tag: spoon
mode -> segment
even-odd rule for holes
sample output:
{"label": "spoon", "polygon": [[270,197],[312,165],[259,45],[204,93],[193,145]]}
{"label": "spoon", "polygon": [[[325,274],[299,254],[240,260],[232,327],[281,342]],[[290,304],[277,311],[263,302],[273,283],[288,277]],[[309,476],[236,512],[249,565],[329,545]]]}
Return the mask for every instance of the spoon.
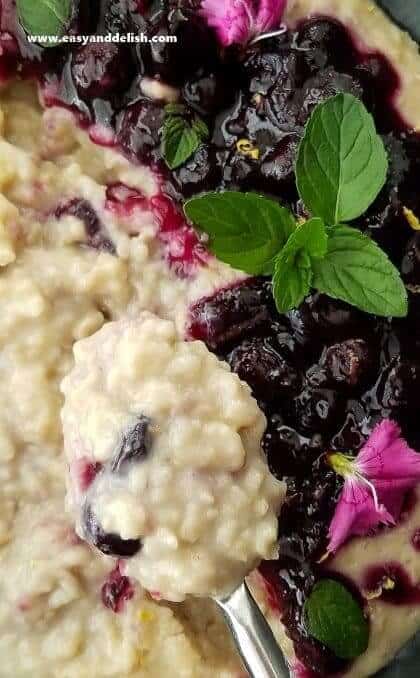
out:
{"label": "spoon", "polygon": [[224,598],[213,598],[221,610],[225,620],[232,634],[236,647],[251,678],[289,678],[290,675],[286,661],[269,625],[254,599],[245,581],[233,593]]}

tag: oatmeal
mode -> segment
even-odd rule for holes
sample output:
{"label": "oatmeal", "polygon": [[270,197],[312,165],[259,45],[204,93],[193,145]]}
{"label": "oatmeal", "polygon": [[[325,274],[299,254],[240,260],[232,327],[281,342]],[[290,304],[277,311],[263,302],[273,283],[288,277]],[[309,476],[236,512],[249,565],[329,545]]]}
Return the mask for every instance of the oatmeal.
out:
{"label": "oatmeal", "polygon": [[[173,604],[154,601],[139,583],[145,520],[136,501],[132,512],[119,494],[118,473],[111,480],[112,453],[124,448],[131,431],[148,441],[148,421],[161,412],[131,411],[122,383],[115,385],[122,402],[112,402],[111,389],[105,390],[104,407],[96,409],[103,431],[91,437],[89,450],[80,451],[90,436],[88,425],[69,452],[70,470],[63,451],[60,383],[74,372],[73,344],[91,346],[115,326],[135,324],[146,310],[170,325],[173,345],[181,348],[184,338],[204,340],[209,349],[230,362],[232,370],[249,383],[268,422],[262,443],[272,471],[288,478],[289,488],[280,523],[280,547],[290,560],[268,561],[249,580],[297,676],[304,662],[318,677],[337,672],[353,678],[364,678],[379,670],[420,626],[420,607],[417,601],[419,498],[398,526],[375,537],[351,540],[324,568],[350,580],[365,599],[370,623],[370,648],[354,664],[342,663],[304,633],[300,624],[302,601],[312,583],[328,526],[324,518],[340,485],[331,473],[324,474],[317,460],[332,439],[339,450],[357,452],[379,416],[394,415],[419,451],[417,415],[410,406],[419,393],[405,377],[417,376],[418,330],[419,240],[403,215],[402,206],[420,217],[417,180],[418,173],[419,141],[412,131],[419,127],[418,89],[420,66],[417,46],[369,0],[289,0],[285,22],[300,32],[260,43],[241,67],[218,60],[212,36],[195,18],[185,27],[177,13],[171,29],[184,31],[181,52],[164,47],[157,55],[122,49],[120,67],[125,91],[116,96],[83,65],[89,60],[29,46],[15,21],[14,2],[2,0],[0,14],[0,300],[3,318],[0,327],[0,645],[2,678],[152,678],[169,675],[191,678],[238,678],[244,672],[214,606],[200,598]],[[276,315],[266,281],[241,282],[246,276],[216,261],[184,219],[179,204],[193,194],[218,188],[261,191],[277,196],[302,217],[294,180],[294,159],[304,123],[316,103],[342,89],[362,98],[373,114],[392,158],[392,179],[362,225],[403,263],[410,294],[410,316],[402,334],[398,323],[381,325],[377,334],[354,311],[312,297],[287,319]],[[170,174],[160,155],[163,104],[180,98],[209,122],[212,135],[183,166]],[[316,336],[338,359],[357,342],[364,342],[362,356],[376,383],[328,386],[316,382],[325,368]],[[239,474],[240,446],[232,447],[226,471],[215,470],[219,451],[202,445],[198,475]],[[242,386],[241,397],[248,398],[256,419],[248,424],[255,441],[245,450],[257,464],[263,416]],[[118,0],[102,2],[107,30],[127,30]],[[85,537],[81,508],[89,497],[91,509],[83,514],[100,549],[88,547],[73,528]],[[136,463],[122,471],[137,498],[143,479]],[[94,383],[88,388],[88,374],[83,375],[85,404],[97,396],[100,377],[93,362]],[[300,27],[300,21],[320,15],[339,19],[345,28],[328,21]],[[197,9],[200,0],[169,0],[167,6]],[[120,558],[111,555],[99,527],[112,536]],[[96,30],[96,17],[81,16],[83,32]],[[254,549],[255,563],[269,552],[267,541]],[[65,477],[70,478],[69,511],[65,512]],[[381,561],[398,560],[397,564],[378,571],[377,555]],[[380,587],[384,576],[396,589],[393,595]],[[188,587],[180,584],[170,597],[180,599]],[[182,448],[175,474],[185,474]],[[345,27],[349,27],[358,51],[354,54]],[[230,372],[218,364],[217,373],[232,380]],[[255,496],[253,478],[244,503]],[[409,397],[401,402],[399,384],[408,390]],[[105,417],[109,405],[118,417],[111,421]],[[150,30],[160,31],[159,19],[153,19]],[[134,25],[139,31],[142,20],[135,12]],[[143,446],[136,438],[135,449],[142,455]],[[234,535],[224,534],[225,543],[233,543]]]}
{"label": "oatmeal", "polygon": [[[261,443],[265,420],[247,386],[199,342],[179,342],[174,324],[146,314],[142,319],[108,324],[93,336],[75,344],[75,367],[63,383],[65,402],[62,419],[66,452],[70,467],[70,509],[75,512],[78,534],[103,552],[116,556],[128,556],[125,572],[139,581],[145,589],[169,600],[183,600],[186,595],[210,596],[230,593],[263,558],[276,558],[277,517],[285,487],[270,475],[262,456]],[[80,485],[80,463],[102,466],[88,488]]]}

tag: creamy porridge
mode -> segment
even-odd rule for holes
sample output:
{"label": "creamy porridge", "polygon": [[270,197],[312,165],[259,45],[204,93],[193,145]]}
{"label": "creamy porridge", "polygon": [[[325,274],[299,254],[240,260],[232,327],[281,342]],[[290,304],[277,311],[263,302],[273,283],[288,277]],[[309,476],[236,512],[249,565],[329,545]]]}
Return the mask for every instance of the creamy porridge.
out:
{"label": "creamy porridge", "polygon": [[[125,572],[139,581],[146,590],[167,600],[183,600],[188,595],[210,596],[229,594],[262,559],[276,558],[277,552],[277,516],[286,489],[270,475],[262,457],[261,440],[266,422],[247,386],[199,342],[179,342],[174,324],[147,314],[139,320],[109,323],[92,337],[75,344],[75,368],[61,385],[66,398],[62,416],[65,447],[70,467],[70,501],[80,536],[110,555],[129,556]],[[103,465],[89,488],[80,485],[80,465]]]}
{"label": "creamy porridge", "polygon": [[[40,106],[35,84],[16,80],[3,83],[0,93],[0,301],[2,310],[0,380],[0,632],[1,678],[153,678],[161,676],[238,678],[244,672],[212,603],[198,599],[170,605],[153,599],[136,582],[137,577],[148,588],[161,592],[165,585],[155,570],[151,580],[142,569],[141,557],[118,561],[87,546],[74,528],[74,515],[78,523],[83,495],[98,492],[92,500],[103,527],[129,541],[145,535],[140,515],[119,505],[118,486],[98,470],[109,459],[117,443],[115,436],[130,427],[132,413],[125,371],[107,360],[106,368],[116,383],[98,395],[105,378],[88,358],[99,340],[108,335],[117,345],[124,337],[112,329],[136,323],[143,310],[160,317],[170,345],[183,352],[188,308],[200,298],[245,277],[212,259],[183,226],[169,232],[162,228],[161,190],[161,178],[105,144],[103,128],[82,129],[65,108]],[[363,0],[296,0],[290,3],[286,17],[291,27],[311,15],[324,14],[341,19],[358,37],[361,49],[385,53],[402,77],[396,100],[401,113],[413,129],[420,125],[417,90],[420,80],[420,62],[416,46],[371,3]],[[373,539],[356,539],[343,548],[329,565],[363,587],[362,569],[375,565],[379,556],[391,561],[396,555],[414,583],[419,581],[419,557],[407,536],[419,528],[419,503],[404,524]],[[420,625],[420,606],[408,603],[393,607],[371,595],[369,602],[371,633],[369,650],[345,671],[352,678],[368,677],[387,662]],[[238,389],[247,415],[228,425],[236,427],[230,457],[222,457],[226,470],[211,469],[229,477],[238,467],[245,448],[256,468],[261,464],[258,449],[265,419],[246,389],[200,347],[197,353],[227,382],[226,388]],[[245,467],[237,486],[248,483],[244,500],[266,526],[267,537],[260,531],[246,566],[272,554],[273,513],[279,487],[266,478],[264,491],[270,510],[264,505],[257,475],[247,475]],[[64,400],[59,387],[63,379],[70,399],[63,420],[70,421],[72,408],[91,413],[90,405],[98,397],[98,415],[114,410],[116,419],[88,423],[66,452],[70,463],[70,512],[64,510],[67,468],[63,448],[60,412]],[[255,592],[293,666],[295,651],[260,573],[250,576]],[[181,477],[195,460],[182,457],[189,451],[182,447],[176,472]],[[134,498],[140,491],[143,477],[133,469],[128,474]],[[179,587],[166,593],[177,600],[188,592],[181,569]],[[243,427],[251,429],[251,439],[244,442],[238,432]],[[134,369],[129,376],[134,387],[141,378]],[[207,462],[217,464],[217,450],[211,450]],[[89,426],[105,427],[90,439]],[[198,578],[194,593],[203,593],[204,585]],[[162,416],[150,406],[149,418]],[[87,463],[81,450],[90,444]],[[81,372],[78,388],[71,384]],[[76,341],[76,365],[74,369],[73,346]],[[234,573],[229,552],[229,576]]]}

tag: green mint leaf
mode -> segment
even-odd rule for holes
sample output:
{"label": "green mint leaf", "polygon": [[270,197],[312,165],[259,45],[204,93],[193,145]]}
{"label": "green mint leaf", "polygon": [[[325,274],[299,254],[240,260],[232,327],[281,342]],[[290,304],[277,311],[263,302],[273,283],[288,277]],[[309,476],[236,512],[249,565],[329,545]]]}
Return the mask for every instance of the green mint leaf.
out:
{"label": "green mint leaf", "polygon": [[275,268],[273,278],[273,294],[277,309],[281,313],[285,313],[299,306],[304,299],[310,292],[312,280],[312,272],[311,261],[308,253],[304,249],[296,251],[289,250],[287,245],[277,257],[275,261]]}
{"label": "green mint leaf", "polygon": [[197,149],[202,141],[209,137],[209,130],[206,124],[196,115],[190,122],[185,116],[186,110],[185,106],[178,104],[168,104],[165,108],[165,118],[162,133],[162,153],[169,168],[173,170],[177,168],[190,158]]}
{"label": "green mint leaf", "polygon": [[296,180],[299,193],[306,206],[314,216],[322,217],[327,224],[332,225],[353,220],[365,212],[377,196],[385,184],[388,167],[388,160],[384,145],[375,128],[374,120],[360,100],[349,94],[339,94],[316,107],[306,127],[304,136],[299,146],[296,168]]}
{"label": "green mint leaf", "polygon": [[162,151],[166,162],[169,168],[173,170],[177,168],[185,162],[197,149],[200,144],[200,138],[197,133],[188,122],[182,116],[171,116],[166,119],[163,126],[162,139]]}
{"label": "green mint leaf", "polygon": [[298,225],[289,238],[285,247],[289,251],[296,251],[304,249],[311,258],[323,258],[327,252],[328,237],[326,228],[322,219],[317,218],[313,218],[299,225]]}
{"label": "green mint leaf", "polygon": [[369,641],[369,626],[361,608],[356,600],[342,584],[336,581],[325,579],[316,584],[311,594],[304,604],[304,617],[307,630],[312,636],[332,650],[338,657],[349,660],[358,657],[366,651]]}
{"label": "green mint leaf", "polygon": [[209,137],[209,129],[206,123],[197,116],[196,116],[193,121],[192,128],[203,141]]}
{"label": "green mint leaf", "polygon": [[168,103],[164,108],[164,115],[166,116],[181,115],[181,116],[185,114],[186,113],[186,109],[185,105],[177,103]]}
{"label": "green mint leaf", "polygon": [[[73,5],[72,0],[16,0],[17,9],[19,20],[26,33],[33,35],[60,36],[64,34],[68,27],[73,14]],[[43,46],[54,46],[54,43],[43,43]]]}
{"label": "green mint leaf", "polygon": [[407,293],[398,271],[386,255],[374,241],[356,229],[341,225],[332,232],[329,238],[327,255],[321,260],[313,260],[313,286],[320,291],[334,298],[342,300],[366,312],[380,316],[405,317],[408,312]]}
{"label": "green mint leaf", "polygon": [[272,274],[274,266],[274,258],[284,246],[295,227],[295,221],[289,210],[280,206],[277,202],[257,194],[226,191],[221,193],[211,193],[189,200],[183,207],[188,219],[210,237],[209,248],[220,260],[251,275]]}

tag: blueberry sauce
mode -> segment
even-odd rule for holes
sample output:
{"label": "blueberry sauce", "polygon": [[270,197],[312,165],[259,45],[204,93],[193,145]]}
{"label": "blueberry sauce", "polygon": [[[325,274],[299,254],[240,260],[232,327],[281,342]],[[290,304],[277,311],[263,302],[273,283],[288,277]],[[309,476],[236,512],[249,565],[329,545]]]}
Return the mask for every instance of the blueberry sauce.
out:
{"label": "blueberry sauce", "polygon": [[119,613],[123,611],[126,601],[132,599],[135,591],[132,583],[130,579],[121,573],[121,564],[117,563],[116,567],[111,571],[107,579],[101,589],[101,598],[104,606],[110,609],[115,613]]}
{"label": "blueberry sauce", "polygon": [[[273,196],[290,207],[297,216],[307,216],[296,192],[294,170],[296,151],[305,124],[314,106],[337,92],[350,92],[361,98],[372,113],[389,153],[390,165],[387,184],[367,213],[354,224],[377,241],[401,271],[409,292],[409,316],[403,320],[381,320],[319,294],[310,294],[298,309],[280,317],[274,308],[269,281],[261,278],[240,282],[196,303],[189,312],[188,337],[202,340],[250,385],[268,421],[263,444],[272,473],[287,481],[288,493],[278,530],[282,559],[260,565],[272,608],[280,612],[301,664],[310,676],[327,676],[344,670],[349,665],[307,634],[302,619],[303,605],[315,582],[325,574],[319,560],[325,553],[328,529],[343,482],[325,464],[325,452],[331,449],[356,454],[381,418],[396,419],[410,445],[420,450],[417,407],[420,359],[420,235],[411,229],[403,212],[406,207],[420,217],[420,138],[407,128],[393,104],[400,78],[381,54],[357,51],[349,32],[337,22],[321,17],[303,23],[295,33],[287,32],[244,49],[220,50],[214,35],[196,15],[201,0],[168,0],[131,3],[114,0],[81,3],[72,23],[73,32],[144,31],[150,34],[173,33],[179,37],[179,44],[133,45],[116,50],[115,45],[63,46],[46,50],[28,43],[17,23],[11,0],[2,1],[0,41],[0,79],[10,77],[17,69],[23,77],[37,77],[46,106],[57,104],[71,109],[99,143],[113,144],[133,162],[148,164],[158,177],[159,193],[150,198],[127,186],[113,184],[107,188],[106,208],[128,216],[136,210],[150,211],[155,218],[167,263],[181,276],[189,275],[210,256],[182,215],[179,203],[195,193],[220,189],[255,190]],[[168,170],[161,155],[161,131],[165,101],[148,98],[144,77],[178,89],[180,102],[203,118],[212,133],[187,162],[172,173]],[[381,594],[391,604],[420,603],[419,591],[397,563],[377,567],[366,574],[366,589],[376,591],[385,577],[394,583]],[[76,213],[85,221],[89,245],[112,251],[113,246],[90,205],[72,204],[60,208],[63,213]],[[85,519],[92,541],[105,552],[128,556],[140,548],[140,543],[126,545],[115,535],[104,535],[88,510]],[[103,596],[115,610],[128,585],[121,576],[110,583]]]}

